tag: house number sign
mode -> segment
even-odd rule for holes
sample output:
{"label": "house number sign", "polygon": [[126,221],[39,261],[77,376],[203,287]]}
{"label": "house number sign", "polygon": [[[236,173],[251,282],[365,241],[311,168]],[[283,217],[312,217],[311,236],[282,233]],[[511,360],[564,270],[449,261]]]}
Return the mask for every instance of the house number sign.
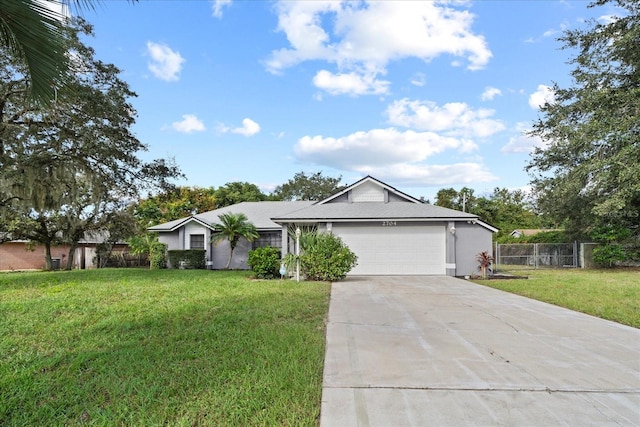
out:
{"label": "house number sign", "polygon": [[382,221],[382,225],[383,227],[388,226],[397,226],[396,221]]}

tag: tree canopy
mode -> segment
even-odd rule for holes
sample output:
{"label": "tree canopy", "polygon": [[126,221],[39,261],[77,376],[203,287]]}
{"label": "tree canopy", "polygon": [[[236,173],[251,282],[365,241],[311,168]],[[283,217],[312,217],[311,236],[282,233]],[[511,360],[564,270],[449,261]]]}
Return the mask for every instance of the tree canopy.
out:
{"label": "tree canopy", "polygon": [[[136,113],[128,99],[136,96],[126,83],[119,78],[120,71],[113,65],[102,62],[94,57],[94,51],[80,42],[80,35],[91,35],[92,27],[81,19],[74,19],[65,29],[64,44],[73,59],[74,77],[68,83],[68,90],[60,91],[54,103],[47,105],[35,105],[29,102],[29,76],[21,57],[16,57],[0,45],[0,214],[0,225],[9,230],[14,238],[28,239],[46,246],[65,242],[73,247],[86,231],[105,228],[112,213],[122,209],[125,203],[136,198],[143,189],[171,189],[171,179],[181,175],[173,162],[162,159],[144,163],[137,155],[148,148],[132,134],[131,128],[135,121]],[[49,267],[50,256],[46,256]]]}
{"label": "tree canopy", "polygon": [[640,58],[638,47],[640,43],[640,2],[628,0],[598,0],[589,6],[595,7],[612,4],[624,12],[604,22],[590,21],[585,28],[566,31],[560,39],[564,44],[564,49],[573,50],[577,52],[570,62],[574,67],[571,73],[572,83],[569,87],[554,86],[555,99],[542,107],[542,116],[534,125],[531,135],[539,137],[545,142],[545,146],[534,151],[527,169],[531,174],[540,209],[560,222],[566,222],[567,229],[576,237],[588,235],[595,229],[602,226],[631,229],[637,236],[640,213],[640,174],[637,169],[640,162]]}
{"label": "tree canopy", "polygon": [[530,197],[522,190],[512,190],[496,187],[491,194],[476,196],[473,189],[464,187],[458,191],[453,188],[445,188],[438,191],[435,205],[467,212],[478,215],[480,219],[500,229],[497,237],[507,234],[518,228],[537,228],[550,225],[545,222],[545,218],[537,215],[535,206]]}
{"label": "tree canopy", "polygon": [[150,195],[145,199],[140,200],[134,206],[134,214],[143,230],[148,227],[216,209],[218,207],[215,196],[216,190],[212,187],[207,188],[180,186],[160,193],[154,196]]}
{"label": "tree canopy", "polygon": [[263,201],[268,199],[268,196],[261,191],[257,185],[247,182],[229,182],[217,189],[214,194],[217,207],[220,208],[242,202],[250,202]]}
{"label": "tree canopy", "polygon": [[281,185],[277,186],[272,195],[275,199],[288,201],[297,200],[308,200],[315,201],[322,200],[345,188],[339,185],[342,178],[341,176],[337,178],[323,176],[321,171],[311,175],[306,175],[304,171],[295,174],[293,178]]}

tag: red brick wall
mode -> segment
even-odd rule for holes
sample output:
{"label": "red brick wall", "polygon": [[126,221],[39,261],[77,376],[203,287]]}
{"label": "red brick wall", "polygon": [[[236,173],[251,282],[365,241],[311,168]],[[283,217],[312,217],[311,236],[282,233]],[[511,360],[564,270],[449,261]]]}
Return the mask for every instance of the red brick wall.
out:
{"label": "red brick wall", "polygon": [[[44,246],[39,245],[35,247],[33,251],[26,250],[27,244],[23,242],[7,242],[0,245],[0,270],[20,270],[45,269],[45,253]],[[68,255],[69,246],[56,246],[51,249],[52,258],[61,258],[64,253],[64,260]],[[63,261],[62,268],[67,264]]]}

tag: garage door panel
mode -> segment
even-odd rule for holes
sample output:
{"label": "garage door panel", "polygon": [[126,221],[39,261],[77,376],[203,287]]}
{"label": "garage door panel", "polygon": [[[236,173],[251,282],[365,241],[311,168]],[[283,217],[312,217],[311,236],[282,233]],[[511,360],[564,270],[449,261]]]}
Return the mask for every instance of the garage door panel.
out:
{"label": "garage door panel", "polygon": [[358,257],[358,265],[349,273],[354,275],[417,274],[445,274],[445,229],[443,225],[414,226],[398,226],[384,227],[380,226],[344,225],[334,224],[333,233],[339,236]]}

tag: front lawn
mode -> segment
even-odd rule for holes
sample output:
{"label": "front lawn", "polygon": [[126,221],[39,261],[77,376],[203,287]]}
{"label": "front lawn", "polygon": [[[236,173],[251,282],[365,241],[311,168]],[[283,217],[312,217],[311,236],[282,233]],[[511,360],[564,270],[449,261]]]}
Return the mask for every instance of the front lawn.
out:
{"label": "front lawn", "polygon": [[640,329],[640,269],[624,269],[555,269],[519,270],[514,274],[529,276],[528,280],[479,280],[475,282],[499,289],[557,305],[635,327]]}
{"label": "front lawn", "polygon": [[324,283],[281,281],[253,281],[247,278],[248,272],[216,272],[197,270],[142,270],[107,269],[88,271],[0,274],[0,426],[83,425],[196,426],[255,425],[316,426],[320,408],[325,337],[325,319],[328,311],[329,285]]}

